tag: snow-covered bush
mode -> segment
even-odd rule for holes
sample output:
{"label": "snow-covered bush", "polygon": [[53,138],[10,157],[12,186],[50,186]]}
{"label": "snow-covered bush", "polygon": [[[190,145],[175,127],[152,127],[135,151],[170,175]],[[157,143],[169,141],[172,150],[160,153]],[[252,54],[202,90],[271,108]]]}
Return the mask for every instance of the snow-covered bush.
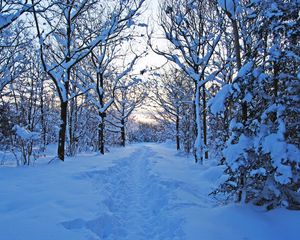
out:
{"label": "snow-covered bush", "polygon": [[[16,140],[16,146],[18,151],[19,149],[21,156],[21,163],[24,165],[29,165],[31,162],[31,157],[33,153],[34,142],[40,139],[39,133],[35,132],[32,132],[18,125],[16,125],[12,128],[15,132]],[[19,166],[19,160],[17,159],[17,162]],[[18,159],[18,154],[16,154],[16,156]]]}

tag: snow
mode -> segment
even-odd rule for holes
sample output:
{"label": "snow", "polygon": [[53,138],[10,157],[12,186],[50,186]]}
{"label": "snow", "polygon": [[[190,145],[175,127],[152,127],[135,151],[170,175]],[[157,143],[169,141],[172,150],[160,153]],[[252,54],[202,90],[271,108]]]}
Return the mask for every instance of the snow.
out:
{"label": "snow", "polygon": [[259,175],[266,176],[267,173],[264,167],[263,169],[261,166],[261,168],[253,170],[250,172],[250,176],[252,176]]}
{"label": "snow", "polygon": [[215,97],[210,100],[209,100],[208,104],[210,107],[212,114],[216,115],[217,114],[223,111],[225,106],[225,102],[228,96],[232,93],[232,89],[231,84],[227,84],[223,86],[221,90],[217,93]]}
{"label": "snow", "polygon": [[243,100],[243,101],[247,101],[245,102],[250,103],[252,101],[253,97],[251,93],[249,91],[245,96]]}
{"label": "snow", "polygon": [[37,132],[32,132],[18,125],[15,125],[12,129],[16,131],[16,135],[21,139],[24,140],[35,140],[39,139],[39,133]]}
{"label": "snow", "polygon": [[227,12],[230,13],[230,17],[233,19],[235,19],[236,12],[236,8],[238,4],[238,0],[218,0],[218,2],[219,6]]}
{"label": "snow", "polygon": [[240,78],[244,77],[246,75],[250,72],[253,67],[254,63],[251,61],[248,62],[239,70],[238,75],[237,77]]}
{"label": "snow", "polygon": [[237,170],[240,165],[236,162],[239,158],[240,157],[244,155],[246,151],[245,150],[249,149],[251,145],[251,141],[250,138],[249,138],[243,134],[240,135],[242,136],[240,136],[237,144],[231,144],[226,148],[222,151],[225,158],[230,165],[233,170]]}
{"label": "snow", "polygon": [[175,16],[175,21],[177,25],[179,25],[183,22],[184,18],[184,17],[180,12],[180,14]]}
{"label": "snow", "polygon": [[254,207],[250,205],[222,205],[208,195],[218,184],[223,175],[224,167],[217,164],[211,160],[202,165],[194,164],[193,156],[183,157],[174,150],[174,146],[170,143],[166,144],[143,143],[132,145],[126,148],[113,148],[106,156],[101,156],[94,153],[85,153],[73,158],[66,158],[65,162],[58,162],[47,164],[52,157],[50,149],[45,157],[39,159],[35,166],[14,168],[1,166],[0,171],[0,233],[1,239],[9,240],[28,239],[76,239],[151,239],[155,240],[180,239],[195,240],[199,239],[214,240],[256,239],[254,240],[298,239],[299,212],[282,209],[278,209],[268,212],[261,208]]}
{"label": "snow", "polygon": [[272,165],[276,168],[276,172],[280,174],[275,175],[276,180],[282,184],[286,184],[290,182],[292,178],[292,170],[290,166],[285,165],[288,159],[294,160],[296,162],[300,162],[299,158],[300,154],[299,150],[293,145],[291,144],[287,144],[284,140],[283,142],[283,138],[282,134],[278,133],[274,133],[267,136],[264,140],[262,145],[263,147],[263,151],[266,153],[270,153],[270,154],[272,158]]}

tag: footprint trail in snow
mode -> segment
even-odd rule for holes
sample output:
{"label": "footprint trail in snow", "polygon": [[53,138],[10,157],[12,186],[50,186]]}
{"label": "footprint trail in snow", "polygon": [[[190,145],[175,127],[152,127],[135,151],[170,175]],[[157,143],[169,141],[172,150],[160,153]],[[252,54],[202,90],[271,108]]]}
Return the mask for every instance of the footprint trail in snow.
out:
{"label": "footprint trail in snow", "polygon": [[[174,185],[165,181],[160,181],[159,177],[152,174],[150,166],[151,162],[151,157],[156,153],[146,146],[145,148],[140,148],[129,157],[118,160],[117,164],[106,171],[93,172],[88,174],[93,180],[100,194],[106,195],[106,199],[103,202],[109,211],[94,219],[88,221],[81,219],[76,219],[62,224],[68,229],[84,228],[88,229],[94,233],[96,239],[115,239],[138,240],[149,239],[156,240],[169,240],[184,239],[184,235],[181,226],[183,222],[180,218],[170,215],[169,207],[169,203],[173,196],[172,190]],[[99,191],[104,188],[104,192]]]}

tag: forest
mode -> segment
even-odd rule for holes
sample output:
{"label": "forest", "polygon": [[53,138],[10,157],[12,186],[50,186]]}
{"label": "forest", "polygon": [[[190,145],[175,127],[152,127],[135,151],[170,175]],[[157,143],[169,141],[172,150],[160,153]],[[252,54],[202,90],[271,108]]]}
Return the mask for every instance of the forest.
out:
{"label": "forest", "polygon": [[[115,219],[99,218],[95,221],[76,220],[61,223],[65,229],[89,229],[95,236],[65,235],[57,230],[58,237],[53,239],[201,239],[185,232],[194,232],[175,228],[181,221],[166,220],[157,213],[152,222],[141,220],[150,216],[139,210],[142,201],[147,202],[146,197],[158,200],[160,193],[169,204],[171,192],[182,188],[202,195],[219,206],[243,206],[244,210],[251,206],[269,212],[279,219],[281,215],[277,211],[285,209],[294,223],[300,219],[292,210],[300,210],[300,4],[299,0],[52,0],[0,0],[0,182],[0,191],[7,189],[0,196],[13,202],[18,198],[12,194],[34,191],[21,188],[10,191],[8,182],[22,179],[30,185],[43,178],[56,178],[52,165],[60,175],[70,176],[70,171],[87,171],[87,165],[97,167],[97,177],[91,172],[84,174],[105,186],[123,178],[128,190],[119,181],[115,187],[116,193],[105,189],[98,192],[110,195],[108,207]],[[186,176],[185,181],[196,181],[189,187],[175,180],[166,181],[162,177],[179,170]],[[143,231],[114,228],[128,216],[127,226],[143,224]],[[21,237],[6,231],[6,239],[40,239],[46,231],[41,228],[41,235]],[[229,234],[228,239],[280,239],[276,234],[232,238]],[[8,218],[0,218],[0,236],[8,222],[10,210],[5,208],[3,212]],[[133,199],[127,215],[120,211],[129,194]],[[203,235],[204,239],[227,239],[216,235]],[[150,202],[147,206],[155,211],[161,204]],[[159,228],[159,221],[166,222],[164,226],[171,231],[165,232]],[[296,239],[295,230],[290,228],[290,239]],[[57,175],[57,186],[65,179]],[[73,159],[84,159],[81,166]],[[106,231],[94,228],[102,224]],[[149,172],[155,170],[162,179]],[[211,185],[199,186],[209,180]],[[139,217],[130,216],[138,210]],[[7,205],[0,200],[0,208]],[[118,191],[125,193],[119,199]],[[49,173],[45,172],[44,166],[49,167]],[[148,230],[155,226],[155,233]],[[28,203],[34,198],[30,194]],[[109,164],[116,164],[116,170]],[[39,174],[33,169],[40,169]],[[188,178],[191,173],[195,178]]]}

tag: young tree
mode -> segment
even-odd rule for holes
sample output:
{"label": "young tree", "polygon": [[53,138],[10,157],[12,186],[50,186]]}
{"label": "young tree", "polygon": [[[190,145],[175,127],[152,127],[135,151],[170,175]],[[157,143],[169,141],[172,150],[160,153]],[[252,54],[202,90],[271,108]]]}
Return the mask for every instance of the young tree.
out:
{"label": "young tree", "polygon": [[146,87],[145,83],[141,82],[143,80],[129,79],[124,79],[119,85],[114,92],[114,105],[113,103],[114,110],[112,114],[113,121],[110,122],[113,126],[119,128],[121,137],[120,136],[121,142],[121,146],[125,147],[126,141],[126,126],[129,118],[133,112],[135,110],[141,106],[147,96]]}
{"label": "young tree", "polygon": [[180,150],[182,144],[181,143],[182,137],[184,140],[185,151],[191,149],[186,145],[188,141],[187,136],[188,134],[191,139],[193,135],[189,129],[189,123],[188,118],[194,120],[193,115],[189,110],[193,104],[192,99],[193,97],[194,87],[192,83],[188,78],[185,73],[175,68],[170,70],[164,74],[155,77],[152,82],[152,95],[154,95],[149,98],[154,102],[156,109],[158,105],[161,110],[157,110],[156,114],[153,114],[155,119],[159,121],[161,117],[166,121],[172,121],[175,125],[176,137],[176,146],[177,150]]}

